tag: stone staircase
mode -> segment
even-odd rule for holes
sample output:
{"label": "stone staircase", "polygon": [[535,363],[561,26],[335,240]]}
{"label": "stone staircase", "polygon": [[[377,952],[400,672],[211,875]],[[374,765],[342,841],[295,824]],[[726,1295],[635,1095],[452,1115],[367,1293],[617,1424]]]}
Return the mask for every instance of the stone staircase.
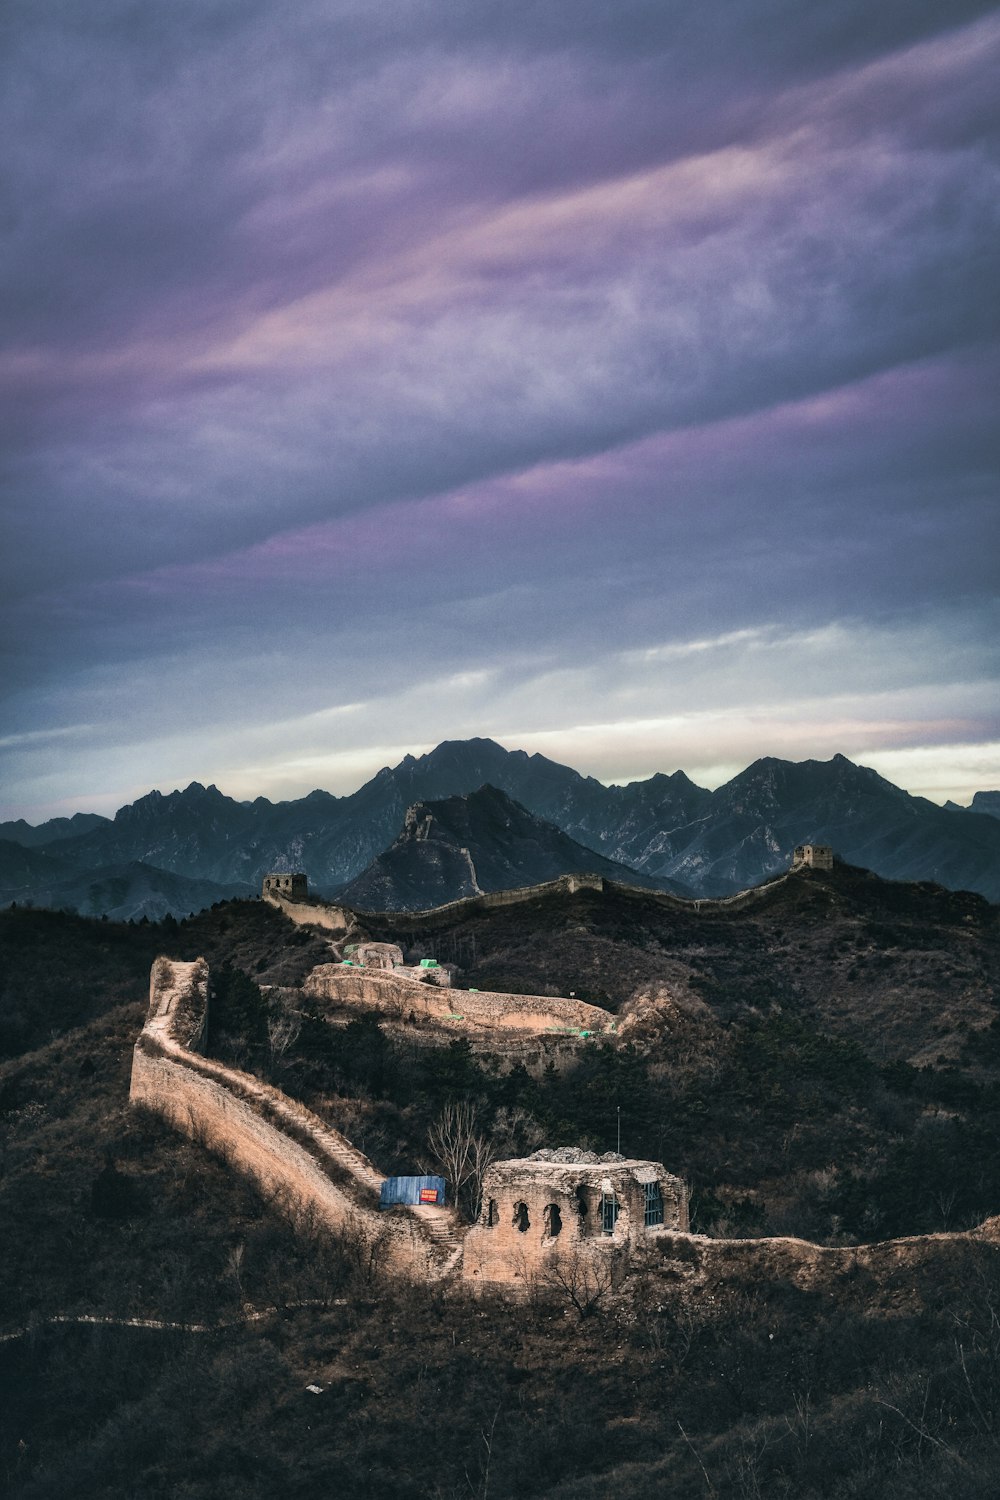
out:
{"label": "stone staircase", "polygon": [[[463,1245],[462,1224],[455,1209],[433,1205],[410,1205],[407,1211],[417,1220],[422,1238],[429,1243],[432,1274],[435,1278],[446,1278],[460,1265]],[[384,1177],[350,1141],[330,1126],[321,1125],[314,1134],[330,1157],[350,1173],[355,1182],[372,1193],[376,1205]]]}
{"label": "stone staircase", "polygon": [[315,1134],[329,1155],[340,1165],[361,1185],[372,1192],[377,1200],[385,1176],[375,1169],[365,1156],[344,1137],[331,1127],[322,1126]]}
{"label": "stone staircase", "polygon": [[[323,1123],[304,1106],[246,1074],[245,1082],[258,1097],[267,1098],[272,1108],[285,1118],[309,1129],[314,1139],[333,1160],[347,1171],[358,1186],[373,1196],[372,1208],[377,1209],[379,1194],[386,1176],[376,1170],[368,1158],[337,1130]],[[422,1238],[429,1244],[431,1265],[430,1273],[436,1280],[448,1277],[460,1266],[464,1239],[461,1221],[455,1209],[433,1205],[412,1205],[407,1210],[417,1220]]]}
{"label": "stone staircase", "polygon": [[460,1263],[464,1239],[461,1223],[455,1210],[451,1208],[428,1205],[412,1205],[407,1211],[418,1220],[422,1231],[434,1248],[435,1269],[433,1274],[441,1278],[450,1275]]}

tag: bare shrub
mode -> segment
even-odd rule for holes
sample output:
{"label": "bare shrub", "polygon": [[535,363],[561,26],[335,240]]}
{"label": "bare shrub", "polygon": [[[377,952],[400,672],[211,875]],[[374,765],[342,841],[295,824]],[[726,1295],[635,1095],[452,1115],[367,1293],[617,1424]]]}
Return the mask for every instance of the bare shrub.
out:
{"label": "bare shrub", "polygon": [[301,1029],[301,1016],[293,1012],[280,1008],[270,1012],[267,1018],[267,1031],[271,1068],[275,1068],[280,1064],[289,1048],[294,1045]]}
{"label": "bare shrub", "polygon": [[554,1257],[538,1278],[539,1289],[553,1294],[573,1307],[581,1319],[594,1315],[602,1301],[613,1288],[615,1279],[613,1262],[610,1257],[597,1259],[576,1252],[566,1257]]}

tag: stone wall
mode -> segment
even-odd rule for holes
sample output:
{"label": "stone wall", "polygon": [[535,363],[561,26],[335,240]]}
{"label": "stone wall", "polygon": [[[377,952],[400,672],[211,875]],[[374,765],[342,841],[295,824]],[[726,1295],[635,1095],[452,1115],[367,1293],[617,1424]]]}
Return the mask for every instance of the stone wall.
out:
{"label": "stone wall", "polygon": [[396,968],[404,967],[404,956],[401,948],[397,944],[372,942],[363,942],[345,947],[345,956],[361,967],[371,970],[385,971],[390,973]]}
{"label": "stone wall", "polygon": [[529,902],[549,895],[570,894],[580,890],[609,891],[618,896],[654,902],[669,909],[699,914],[751,905],[770,893],[787,878],[787,871],[772,880],[725,897],[686,898],[592,875],[564,876],[550,882],[462,898],[431,909],[415,911],[375,911],[359,912],[315,900],[293,901],[269,891],[263,897],[283,911],[295,924],[316,926],[342,937],[358,933],[359,926],[400,935],[418,931],[430,921],[443,920],[450,924],[482,912]]}
{"label": "stone wall", "polygon": [[362,912],[358,914],[361,921],[373,929],[401,936],[424,929],[426,924],[442,919],[451,924],[481,912],[531,901],[550,895],[569,894],[580,890],[607,891],[619,897],[655,903],[668,909],[699,914],[749,905],[769,894],[786,879],[787,871],[772,880],[725,897],[683,898],[664,891],[659,891],[593,875],[566,876],[541,884],[462,898],[435,908],[419,911]]}
{"label": "stone wall", "polygon": [[450,1210],[398,1211],[381,1215],[376,1204],[383,1177],[341,1134],[327,1126],[303,1106],[253,1076],[198,1055],[195,1049],[203,1033],[207,1009],[208,969],[203,960],[186,964],[159,958],[152,968],[149,1015],[134,1049],[130,1098],[162,1116],[178,1129],[220,1153],[293,1212],[307,1212],[334,1229],[355,1234],[379,1260],[399,1274],[436,1278],[452,1269],[456,1258],[455,1222]]}
{"label": "stone wall", "polygon": [[343,938],[354,930],[356,925],[352,913],[343,908],[315,901],[299,901],[288,899],[273,891],[265,891],[262,898],[280,910],[296,925],[315,926]]}
{"label": "stone wall", "polygon": [[419,911],[400,910],[386,911],[367,911],[359,914],[374,925],[392,925],[404,931],[408,926],[420,924],[429,917],[445,916],[451,919],[482,911],[519,904],[548,894],[571,893],[584,889],[603,890],[605,883],[601,876],[581,874],[563,876],[548,882],[460,898],[437,907]]}
{"label": "stone wall", "polygon": [[401,1020],[411,1015],[441,1019],[458,1016],[467,1026],[539,1032],[571,1028],[600,1033],[614,1029],[614,1019],[610,1013],[574,999],[440,988],[385,971],[355,969],[339,964],[320,965],[307,976],[303,988],[307,995],[351,1006],[374,1008]]}
{"label": "stone wall", "polygon": [[652,1237],[644,1269],[666,1271],[674,1288],[682,1286],[695,1296],[730,1288],[740,1291],[763,1281],[785,1283],[807,1292],[826,1291],[845,1279],[856,1285],[861,1277],[870,1277],[869,1288],[876,1286],[898,1314],[912,1299],[916,1274],[952,1264],[941,1256],[952,1246],[979,1246],[995,1265],[1000,1265],[1000,1219],[992,1218],[972,1230],[921,1235],[861,1245],[823,1246],[792,1237],[779,1237],[731,1240],[665,1232]]}
{"label": "stone wall", "polygon": [[[796,1239],[713,1240],[689,1234],[686,1186],[657,1163],[560,1150],[493,1164],[484,1177],[481,1218],[464,1238],[451,1209],[401,1208],[381,1215],[376,1206],[383,1177],[360,1152],[303,1106],[250,1075],[199,1055],[207,1017],[209,974],[204,960],[184,964],[160,957],[152,968],[148,1018],[134,1050],[130,1096],[230,1161],[291,1212],[307,1212],[332,1229],[353,1234],[377,1262],[396,1274],[430,1280],[461,1274],[465,1287],[503,1287],[521,1296],[540,1286],[585,1303],[620,1284],[632,1272],[661,1270],[696,1294],[729,1284],[742,1287],[760,1278],[785,1280],[812,1290],[865,1268],[894,1283],[903,1297],[916,1265],[933,1262],[944,1242],[975,1240],[1000,1259],[1000,1217],[972,1230],[849,1247],[821,1247]],[[646,1188],[652,1182],[659,1188],[663,1224],[645,1224]],[[603,1200],[612,1194],[618,1211],[608,1233]]]}

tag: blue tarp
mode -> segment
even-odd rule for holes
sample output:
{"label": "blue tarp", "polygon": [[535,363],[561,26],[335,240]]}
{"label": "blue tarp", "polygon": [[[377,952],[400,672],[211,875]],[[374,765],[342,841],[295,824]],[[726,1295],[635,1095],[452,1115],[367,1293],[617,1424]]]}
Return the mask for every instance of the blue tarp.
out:
{"label": "blue tarp", "polygon": [[435,1175],[426,1176],[396,1176],[387,1178],[380,1188],[380,1209],[395,1204],[419,1205],[421,1203],[436,1203],[440,1206],[445,1205],[445,1178]]}

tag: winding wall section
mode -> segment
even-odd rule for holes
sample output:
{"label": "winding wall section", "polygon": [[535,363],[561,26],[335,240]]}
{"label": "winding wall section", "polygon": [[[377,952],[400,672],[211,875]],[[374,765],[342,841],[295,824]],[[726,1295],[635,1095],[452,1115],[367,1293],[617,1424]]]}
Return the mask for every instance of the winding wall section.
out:
{"label": "winding wall section", "polygon": [[297,925],[320,927],[342,937],[355,929],[359,922],[368,926],[388,928],[401,933],[421,928],[430,921],[446,920],[453,921],[482,912],[526,903],[548,896],[571,894],[581,890],[608,891],[624,897],[651,901],[670,909],[698,914],[737,909],[754,904],[769,895],[790,877],[787,871],[763,883],[724,897],[685,898],[670,893],[589,874],[566,875],[544,883],[463,897],[429,909],[413,910],[357,911],[316,900],[294,901],[268,891],[263,898],[279,908]]}
{"label": "winding wall section", "polygon": [[[208,968],[203,958],[190,964],[159,958],[152,968],[148,1017],[134,1049],[130,1099],[153,1110],[180,1130],[226,1157],[292,1212],[313,1214],[335,1231],[350,1232],[376,1263],[402,1275],[431,1281],[458,1275],[463,1261],[462,1231],[452,1210],[432,1208],[400,1209],[383,1215],[377,1210],[378,1192],[384,1178],[350,1142],[297,1102],[254,1077],[200,1055],[208,1012]],[[826,1248],[793,1239],[711,1240],[668,1229],[630,1238],[633,1268],[660,1269],[698,1295],[729,1281],[744,1285],[755,1277],[782,1278],[808,1288],[863,1267],[884,1279],[892,1275],[906,1279],[919,1264],[933,1263],[945,1245],[976,1243],[993,1256],[1000,1254],[1000,1221],[998,1217],[969,1232],[922,1236],[860,1247]],[[557,1272],[559,1255],[546,1246]]]}
{"label": "winding wall section", "polygon": [[454,1270],[460,1253],[456,1219],[450,1209],[378,1212],[378,1193],[384,1178],[350,1142],[297,1102],[254,1077],[198,1054],[208,1016],[208,968],[204,960],[186,963],[159,958],[152,968],[148,1017],[134,1048],[130,1098],[166,1118],[180,1131],[205,1142],[295,1212],[315,1215],[334,1230],[351,1232],[376,1257],[398,1273],[434,1279]]}

